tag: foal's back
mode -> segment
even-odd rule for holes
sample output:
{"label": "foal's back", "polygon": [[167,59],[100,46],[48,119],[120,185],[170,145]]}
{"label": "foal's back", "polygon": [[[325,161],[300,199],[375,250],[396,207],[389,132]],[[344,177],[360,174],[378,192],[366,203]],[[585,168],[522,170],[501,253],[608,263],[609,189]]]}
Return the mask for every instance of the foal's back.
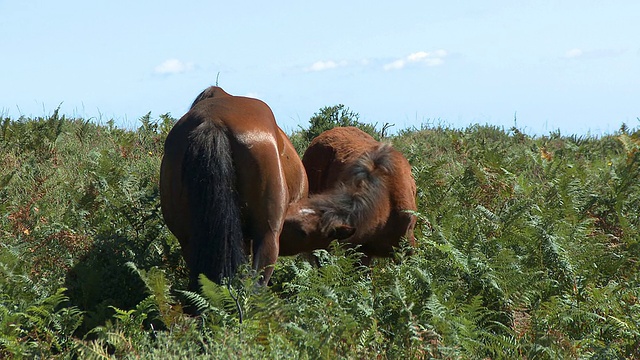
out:
{"label": "foal's back", "polygon": [[362,155],[375,149],[380,143],[363,131],[355,127],[337,127],[321,133],[318,137],[314,138],[304,155],[302,161],[306,170],[309,181],[309,191],[311,194],[323,192],[334,187],[339,184],[339,179],[345,172],[346,166],[362,156]]}

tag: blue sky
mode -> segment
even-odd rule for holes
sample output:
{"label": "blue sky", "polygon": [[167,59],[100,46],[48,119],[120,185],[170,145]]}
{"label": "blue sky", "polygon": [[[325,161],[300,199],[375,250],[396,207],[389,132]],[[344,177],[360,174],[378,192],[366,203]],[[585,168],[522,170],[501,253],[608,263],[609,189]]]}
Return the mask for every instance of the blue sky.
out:
{"label": "blue sky", "polygon": [[39,116],[51,113],[60,103],[62,113],[105,121],[113,118],[121,126],[136,126],[137,119],[151,110],[153,116],[169,112],[178,119],[201,90],[214,83],[219,72],[219,85],[232,94],[259,97],[271,106],[278,122],[287,132],[308,124],[308,119],[322,107],[342,103],[359,114],[362,121],[381,124],[393,123],[396,130],[424,124],[442,124],[459,128],[475,123],[512,127],[517,116],[517,126],[529,134],[545,134],[558,129],[564,134],[599,134],[615,132],[623,122],[633,127],[640,126],[640,1],[547,0],[543,1],[398,1],[388,2],[327,0],[322,2],[272,1],[219,2],[215,1],[88,1],[0,0],[0,114],[7,116]]}

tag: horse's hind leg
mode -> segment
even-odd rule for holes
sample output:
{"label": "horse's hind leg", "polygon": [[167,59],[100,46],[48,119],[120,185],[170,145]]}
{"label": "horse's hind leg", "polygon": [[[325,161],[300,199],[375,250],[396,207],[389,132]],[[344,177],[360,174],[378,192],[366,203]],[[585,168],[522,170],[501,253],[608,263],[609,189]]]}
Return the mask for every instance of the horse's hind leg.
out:
{"label": "horse's hind leg", "polygon": [[253,268],[257,271],[261,271],[260,284],[265,285],[267,284],[273,272],[275,263],[277,261],[279,249],[278,242],[278,235],[274,232],[270,231],[263,235],[261,240],[254,241],[253,246]]}
{"label": "horse's hind leg", "polygon": [[[277,260],[279,252],[279,239],[284,219],[285,205],[284,200],[284,196],[267,196],[259,204],[255,204],[252,210],[253,214],[252,219],[251,232],[253,240],[253,268],[257,271],[262,271],[260,282],[263,286],[267,284],[273,272],[273,267]],[[274,191],[280,191],[275,188]]]}
{"label": "horse's hind leg", "polygon": [[[262,200],[256,203],[252,209],[254,222],[252,226],[253,242],[253,266],[255,270],[262,272],[261,284],[267,284],[273,272],[273,266],[276,262],[279,254],[279,239],[284,221],[285,213],[287,206],[287,191],[286,186],[283,181],[277,181],[277,179],[271,179],[268,183],[267,190],[263,195]],[[274,174],[273,178],[279,177]]]}
{"label": "horse's hind leg", "polygon": [[238,186],[239,194],[245,210],[245,236],[252,239],[253,267],[255,271],[262,271],[261,284],[267,284],[271,275],[279,253],[279,239],[283,224],[288,201],[288,192],[283,172],[278,161],[277,152],[271,157],[264,155],[273,152],[269,147],[256,145],[252,148],[253,154],[257,153],[265,156],[263,157],[252,155],[241,159],[246,166],[238,167]]}

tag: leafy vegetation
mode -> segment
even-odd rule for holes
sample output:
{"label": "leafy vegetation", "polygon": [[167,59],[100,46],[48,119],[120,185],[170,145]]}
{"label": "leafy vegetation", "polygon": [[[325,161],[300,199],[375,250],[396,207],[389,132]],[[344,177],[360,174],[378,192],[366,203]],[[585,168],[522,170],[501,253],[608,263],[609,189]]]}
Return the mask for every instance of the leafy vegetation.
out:
{"label": "leafy vegetation", "polygon": [[[164,139],[175,120],[168,115],[142,117],[138,129],[128,130],[86,120],[66,118],[55,111],[50,117],[3,119],[0,124],[0,358],[298,358],[302,359],[371,358],[555,359],[560,358],[640,358],[640,241],[640,132],[623,125],[618,132],[603,137],[565,136],[557,132],[534,138],[517,130],[475,125],[462,130],[439,126],[405,130],[388,139],[409,158],[418,187],[419,225],[416,232],[418,245],[411,256],[376,261],[371,269],[358,265],[359,253],[337,247],[317,253],[321,268],[297,258],[279,258],[270,287],[259,287],[248,268],[223,286],[201,277],[202,292],[186,292],[187,274],[176,239],[165,228],[159,208],[158,177]],[[321,109],[307,128],[291,134],[300,154],[315,135],[335,125],[355,125],[381,138],[384,132],[359,122],[357,115],[342,105]]]}
{"label": "leafy vegetation", "polygon": [[379,133],[374,125],[359,121],[359,115],[342,104],[332,106],[327,106],[322,108],[309,119],[309,127],[307,129],[300,127],[300,130],[290,135],[290,139],[298,151],[301,156],[312,140],[323,132],[337,126],[345,127],[348,126],[354,126],[359,128],[370,135],[379,140],[384,134],[390,124],[385,124]]}

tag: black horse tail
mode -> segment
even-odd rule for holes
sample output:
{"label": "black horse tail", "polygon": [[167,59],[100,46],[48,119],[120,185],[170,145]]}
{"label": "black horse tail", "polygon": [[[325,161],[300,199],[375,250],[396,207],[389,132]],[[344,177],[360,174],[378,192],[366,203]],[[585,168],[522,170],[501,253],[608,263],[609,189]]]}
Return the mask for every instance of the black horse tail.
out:
{"label": "black horse tail", "polygon": [[243,250],[243,241],[240,206],[236,189],[236,173],[231,154],[229,138],[225,130],[211,121],[204,121],[189,135],[189,143],[183,163],[183,181],[187,186],[192,236],[189,242],[191,263],[190,288],[197,289],[197,281],[199,274],[204,274],[211,280],[220,284],[224,278],[230,278],[234,276],[240,265],[246,262]]}

